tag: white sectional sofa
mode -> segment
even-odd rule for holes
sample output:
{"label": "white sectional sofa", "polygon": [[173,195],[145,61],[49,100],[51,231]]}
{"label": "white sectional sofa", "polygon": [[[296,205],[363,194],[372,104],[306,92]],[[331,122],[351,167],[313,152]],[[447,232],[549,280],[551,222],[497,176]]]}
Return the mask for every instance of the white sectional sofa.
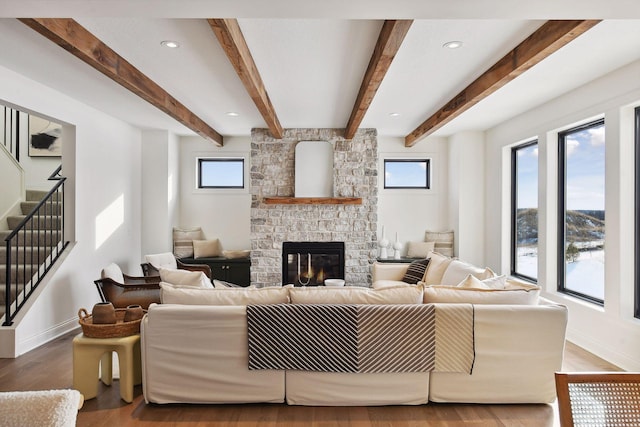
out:
{"label": "white sectional sofa", "polygon": [[[429,286],[383,283],[384,289],[346,287],[305,289],[295,288],[235,289],[177,289],[163,286],[163,304],[152,305],[142,323],[143,390],[146,401],[156,403],[228,403],[283,402],[298,405],[347,406],[380,405],[416,405],[430,402],[511,403],[549,403],[555,400],[554,372],[561,369],[568,310],[562,305],[538,304],[535,287],[502,291],[485,291],[484,300],[473,304],[475,357],[472,373],[448,372],[354,373],[314,372],[299,370],[248,370],[247,304],[295,303],[332,303],[421,304],[427,302]],[[406,264],[374,264],[374,276],[377,281],[399,279]],[[530,292],[526,303],[511,304],[502,300],[498,304],[488,303],[486,294],[516,293]]]}

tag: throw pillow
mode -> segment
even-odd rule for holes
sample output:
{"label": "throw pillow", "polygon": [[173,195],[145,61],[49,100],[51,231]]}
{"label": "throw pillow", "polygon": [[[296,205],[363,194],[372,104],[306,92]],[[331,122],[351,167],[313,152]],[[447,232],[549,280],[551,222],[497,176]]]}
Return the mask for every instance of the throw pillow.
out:
{"label": "throw pillow", "polygon": [[411,241],[408,242],[407,257],[410,258],[427,258],[428,254],[433,251],[435,246],[435,242],[429,242]]}
{"label": "throw pillow", "polygon": [[252,288],[231,288],[209,289],[183,288],[178,288],[161,281],[160,286],[161,290],[160,295],[162,304],[206,305],[229,305],[272,304],[289,303],[288,289],[280,287]]}
{"label": "throw pillow", "polygon": [[450,263],[454,260],[444,255],[437,252],[431,252],[428,257],[430,260],[425,276],[423,281],[428,285],[436,285],[440,284],[443,276]]}
{"label": "throw pillow", "polygon": [[441,253],[446,256],[453,257],[454,251],[454,231],[445,231],[439,232],[426,230],[425,235],[425,242],[434,242],[435,246],[434,251]]}
{"label": "throw pillow", "polygon": [[423,279],[429,263],[429,259],[422,259],[411,262],[402,280],[404,282],[411,284],[416,284]]}
{"label": "throw pillow", "polygon": [[506,275],[498,276],[482,280],[477,278],[470,273],[463,281],[459,283],[456,287],[469,288],[492,289],[505,289],[507,277]]}
{"label": "throw pillow", "polygon": [[101,278],[109,278],[118,283],[124,284],[124,277],[122,272],[119,266],[115,263],[111,263],[101,271]]}
{"label": "throw pillow", "polygon": [[250,256],[250,250],[222,250],[222,255],[226,258],[232,259],[239,258],[246,258]]}
{"label": "throw pillow", "polygon": [[192,240],[200,240],[204,239],[204,234],[201,227],[182,228],[173,227],[173,233],[174,255],[178,258],[191,257],[194,255]]}
{"label": "throw pillow", "polygon": [[463,281],[459,283],[456,287],[461,288],[465,288],[486,289],[491,289],[490,287],[486,285],[480,280],[471,274],[469,274]]}
{"label": "throw pillow", "polygon": [[201,258],[214,257],[219,257],[221,254],[219,240],[217,239],[213,239],[209,240],[193,240],[193,245],[194,255],[193,255],[195,259]]}
{"label": "throw pillow", "polygon": [[178,287],[203,288],[214,288],[208,277],[202,271],[175,270],[171,269],[159,268],[160,280]]}
{"label": "throw pillow", "polygon": [[455,286],[463,280],[470,274],[481,280],[496,276],[490,268],[481,268],[459,260],[452,260],[444,272],[440,283],[433,283],[448,286]]}
{"label": "throw pillow", "polygon": [[401,285],[401,286],[382,288],[384,289],[374,289],[366,287],[353,286],[339,287],[297,287],[287,289],[292,303],[305,304],[418,304],[422,303],[422,295],[423,289],[421,285],[415,286],[411,286]]}
{"label": "throw pillow", "polygon": [[154,254],[145,255],[146,262],[150,264],[157,270],[161,268],[172,269],[177,269],[177,263],[174,254],[170,252]]}
{"label": "throw pillow", "polygon": [[213,283],[213,284],[215,288],[242,288],[242,286],[233,283],[220,280],[214,278]]}

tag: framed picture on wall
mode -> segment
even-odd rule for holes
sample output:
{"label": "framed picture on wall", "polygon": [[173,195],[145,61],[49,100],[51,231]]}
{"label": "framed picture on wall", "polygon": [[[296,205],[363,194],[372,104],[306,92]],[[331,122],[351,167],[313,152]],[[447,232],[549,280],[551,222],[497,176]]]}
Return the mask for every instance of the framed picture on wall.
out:
{"label": "framed picture on wall", "polygon": [[29,138],[28,155],[31,157],[58,157],[62,155],[62,125],[44,118],[33,115],[29,115]]}

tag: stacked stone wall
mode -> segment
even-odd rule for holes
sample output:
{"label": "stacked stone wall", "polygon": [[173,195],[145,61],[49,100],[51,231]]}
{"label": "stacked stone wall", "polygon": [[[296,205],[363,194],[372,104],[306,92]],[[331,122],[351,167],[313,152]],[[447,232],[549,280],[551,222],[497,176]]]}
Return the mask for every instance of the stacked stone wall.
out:
{"label": "stacked stone wall", "polygon": [[[377,203],[377,135],[375,129],[360,129],[352,140],[344,140],[342,129],[286,129],[282,139],[273,139],[267,129],[253,129],[251,148],[251,191],[252,195],[251,216],[251,283],[260,287],[280,284],[282,280],[282,242],[287,241],[345,241],[345,278],[347,285],[370,286],[370,265],[376,257]],[[306,205],[264,204],[263,197],[278,196],[294,196],[295,188],[294,166],[295,146],[299,141],[328,141],[334,146],[334,197],[362,197],[362,205]],[[313,179],[313,170],[308,170],[308,178]]]}

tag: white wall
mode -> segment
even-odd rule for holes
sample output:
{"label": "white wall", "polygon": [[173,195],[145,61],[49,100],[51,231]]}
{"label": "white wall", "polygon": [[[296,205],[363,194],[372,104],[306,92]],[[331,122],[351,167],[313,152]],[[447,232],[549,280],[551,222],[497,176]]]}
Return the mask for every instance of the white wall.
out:
{"label": "white wall", "polygon": [[167,131],[153,130],[142,131],[142,192],[141,196],[142,206],[142,255],[172,251],[172,228],[179,224],[179,138]]}
{"label": "white wall", "polygon": [[[180,226],[187,227],[202,227],[206,238],[210,239],[219,238],[224,250],[250,249],[250,218],[251,196],[249,190],[250,181],[249,177],[251,141],[248,137],[224,137],[224,147],[218,147],[200,137],[180,137]],[[245,159],[245,189],[241,190],[233,189],[197,189],[197,179],[196,162],[198,157],[217,157],[236,157]]]}
{"label": "white wall", "polygon": [[[404,144],[404,138],[378,136],[378,182],[379,186],[378,199],[378,238],[381,238],[381,227],[385,227],[386,238],[393,244],[397,231],[399,241],[404,245],[402,253],[406,255],[407,241],[424,241],[425,230],[440,231],[452,228],[448,215],[448,151],[446,139],[435,137],[427,138],[410,148],[406,148]],[[383,162],[385,158],[414,158],[431,158],[431,189],[425,190],[384,189],[384,167]],[[389,251],[390,257],[394,251]]]}
{"label": "white wall", "polygon": [[[539,140],[539,256],[538,278],[545,297],[569,307],[568,339],[625,369],[636,371],[640,370],[640,320],[633,318],[634,272],[633,238],[638,232],[634,223],[633,204],[633,155],[634,151],[633,128],[633,106],[640,105],[640,60],[500,125],[487,132],[486,165],[493,165],[486,170],[486,236],[486,262],[492,266],[500,266],[502,273],[509,272],[509,228],[509,195],[507,182],[510,176],[508,157],[510,145],[537,136]],[[557,131],[579,123],[584,123],[596,117],[604,117],[606,129],[606,172],[605,304],[604,308],[593,305],[557,292],[556,251]]]}
{"label": "white wall", "polygon": [[453,135],[448,138],[449,157],[449,187],[448,198],[450,226],[454,231],[455,255],[466,261],[478,265],[485,265],[484,246],[484,229],[481,225],[484,221],[484,179],[485,165],[484,158],[485,144],[483,132],[467,131]]}
{"label": "white wall", "polygon": [[[70,138],[63,147],[63,171],[68,179],[66,186],[66,209],[71,212],[70,218],[76,222],[67,231],[73,240],[64,261],[39,287],[37,300],[28,304],[26,310],[21,313],[16,324],[17,347],[14,353],[20,354],[78,326],[77,310],[82,307],[89,309],[99,300],[93,281],[100,276],[100,270],[110,262],[117,262],[125,272],[139,273],[140,253],[140,193],[141,189],[140,156],[141,135],[139,130],[49,88],[0,66],[0,91],[5,101],[25,111],[37,112],[66,124],[64,131]],[[13,352],[12,345],[0,341],[0,352]]]}

